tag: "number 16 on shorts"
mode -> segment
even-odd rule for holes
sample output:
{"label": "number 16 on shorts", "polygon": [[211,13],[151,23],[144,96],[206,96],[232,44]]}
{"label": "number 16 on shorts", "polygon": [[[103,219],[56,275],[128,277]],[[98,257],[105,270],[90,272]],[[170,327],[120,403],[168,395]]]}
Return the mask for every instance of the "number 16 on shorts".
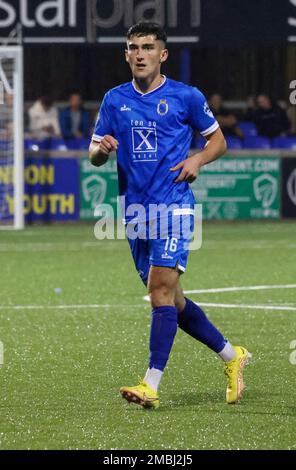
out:
{"label": "number 16 on shorts", "polygon": [[169,252],[168,251],[175,253],[177,251],[178,243],[178,239],[176,238],[167,238],[165,246],[165,252]]}

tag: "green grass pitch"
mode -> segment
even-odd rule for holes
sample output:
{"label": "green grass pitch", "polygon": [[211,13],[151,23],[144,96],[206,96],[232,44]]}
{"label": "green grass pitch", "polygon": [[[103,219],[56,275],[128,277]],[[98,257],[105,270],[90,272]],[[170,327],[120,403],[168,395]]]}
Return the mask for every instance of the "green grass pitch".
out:
{"label": "green grass pitch", "polygon": [[[221,361],[208,349],[180,331],[177,335],[160,390],[161,406],[156,412],[150,412],[126,403],[119,395],[120,385],[134,385],[143,375],[147,366],[150,313],[149,304],[143,300],[145,291],[134,268],[126,241],[95,241],[92,225],[28,227],[24,232],[0,233],[0,256],[1,262],[0,339],[4,348],[4,363],[0,368],[1,418],[0,449],[296,449],[296,407],[295,381],[296,366],[290,363],[290,343],[296,339],[296,288],[194,293],[189,295],[194,301],[219,304],[205,309],[211,319],[232,343],[246,346],[253,354],[253,361],[245,369],[246,391],[240,404],[232,406],[225,404],[225,379]],[[264,223],[204,223],[204,240],[201,250],[190,254],[187,272],[181,279],[184,290],[220,288],[236,286],[283,285],[296,284],[296,224],[286,222]],[[271,307],[259,309],[260,304]]]}

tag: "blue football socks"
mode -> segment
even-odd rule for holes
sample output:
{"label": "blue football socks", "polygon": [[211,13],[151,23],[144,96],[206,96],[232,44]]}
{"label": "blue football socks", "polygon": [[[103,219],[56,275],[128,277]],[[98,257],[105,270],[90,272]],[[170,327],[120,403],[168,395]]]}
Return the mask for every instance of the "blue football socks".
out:
{"label": "blue football socks", "polygon": [[154,368],[163,371],[167,363],[177,329],[177,323],[178,315],[176,307],[170,306],[161,306],[153,309],[152,314],[150,337],[150,350],[149,367],[150,369]]}
{"label": "blue football socks", "polygon": [[189,299],[185,298],[186,304],[184,310],[180,313],[178,313],[178,324],[181,329],[190,335],[194,338],[206,345],[211,349],[217,353],[222,351],[227,341],[223,336],[209,320],[206,316],[202,309]]}

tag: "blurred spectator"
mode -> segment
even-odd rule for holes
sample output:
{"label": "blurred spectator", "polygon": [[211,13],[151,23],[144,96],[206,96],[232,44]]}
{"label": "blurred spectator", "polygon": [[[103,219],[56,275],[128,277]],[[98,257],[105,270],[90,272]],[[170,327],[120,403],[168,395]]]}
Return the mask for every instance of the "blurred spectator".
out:
{"label": "blurred spectator", "polygon": [[58,137],[61,135],[58,116],[58,110],[53,104],[51,99],[48,95],[44,95],[38,100],[34,103],[32,107],[28,110],[29,120],[29,128],[32,138],[36,139],[41,140],[52,137]]}
{"label": "blurred spectator", "polygon": [[246,119],[254,122],[257,128],[258,134],[259,135],[271,138],[287,134],[291,126],[289,119],[285,110],[277,104],[273,103],[270,97],[264,94],[259,94],[255,100],[251,96],[248,100],[248,107]]}
{"label": "blurred spectator", "polygon": [[257,109],[257,104],[256,97],[254,96],[248,96],[247,99],[247,109],[244,116],[244,120],[254,122],[254,116],[255,112]]}
{"label": "blurred spectator", "polygon": [[85,138],[87,139],[90,134],[90,116],[88,111],[84,109],[81,95],[77,92],[70,94],[69,101],[69,106],[60,112],[60,124],[62,135],[64,139]]}
{"label": "blurred spectator", "polygon": [[13,135],[13,94],[11,94],[6,91],[5,90],[4,97],[4,103],[0,105],[0,137],[4,139],[11,139]]}
{"label": "blurred spectator", "polygon": [[240,138],[244,137],[242,130],[239,128],[236,116],[228,110],[223,106],[223,100],[220,94],[215,93],[211,95],[208,101],[209,105],[221,128],[225,136],[235,136]]}

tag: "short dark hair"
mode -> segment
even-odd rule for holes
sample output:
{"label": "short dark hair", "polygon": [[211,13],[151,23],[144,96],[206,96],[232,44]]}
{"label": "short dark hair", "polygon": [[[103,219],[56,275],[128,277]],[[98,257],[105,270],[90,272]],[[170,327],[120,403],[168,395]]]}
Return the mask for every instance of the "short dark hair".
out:
{"label": "short dark hair", "polygon": [[165,31],[159,24],[152,22],[139,22],[130,27],[127,33],[127,39],[129,39],[133,36],[135,35],[136,36],[141,37],[149,35],[153,35],[155,36],[157,40],[159,40],[163,41],[166,46],[167,40],[167,35]]}

